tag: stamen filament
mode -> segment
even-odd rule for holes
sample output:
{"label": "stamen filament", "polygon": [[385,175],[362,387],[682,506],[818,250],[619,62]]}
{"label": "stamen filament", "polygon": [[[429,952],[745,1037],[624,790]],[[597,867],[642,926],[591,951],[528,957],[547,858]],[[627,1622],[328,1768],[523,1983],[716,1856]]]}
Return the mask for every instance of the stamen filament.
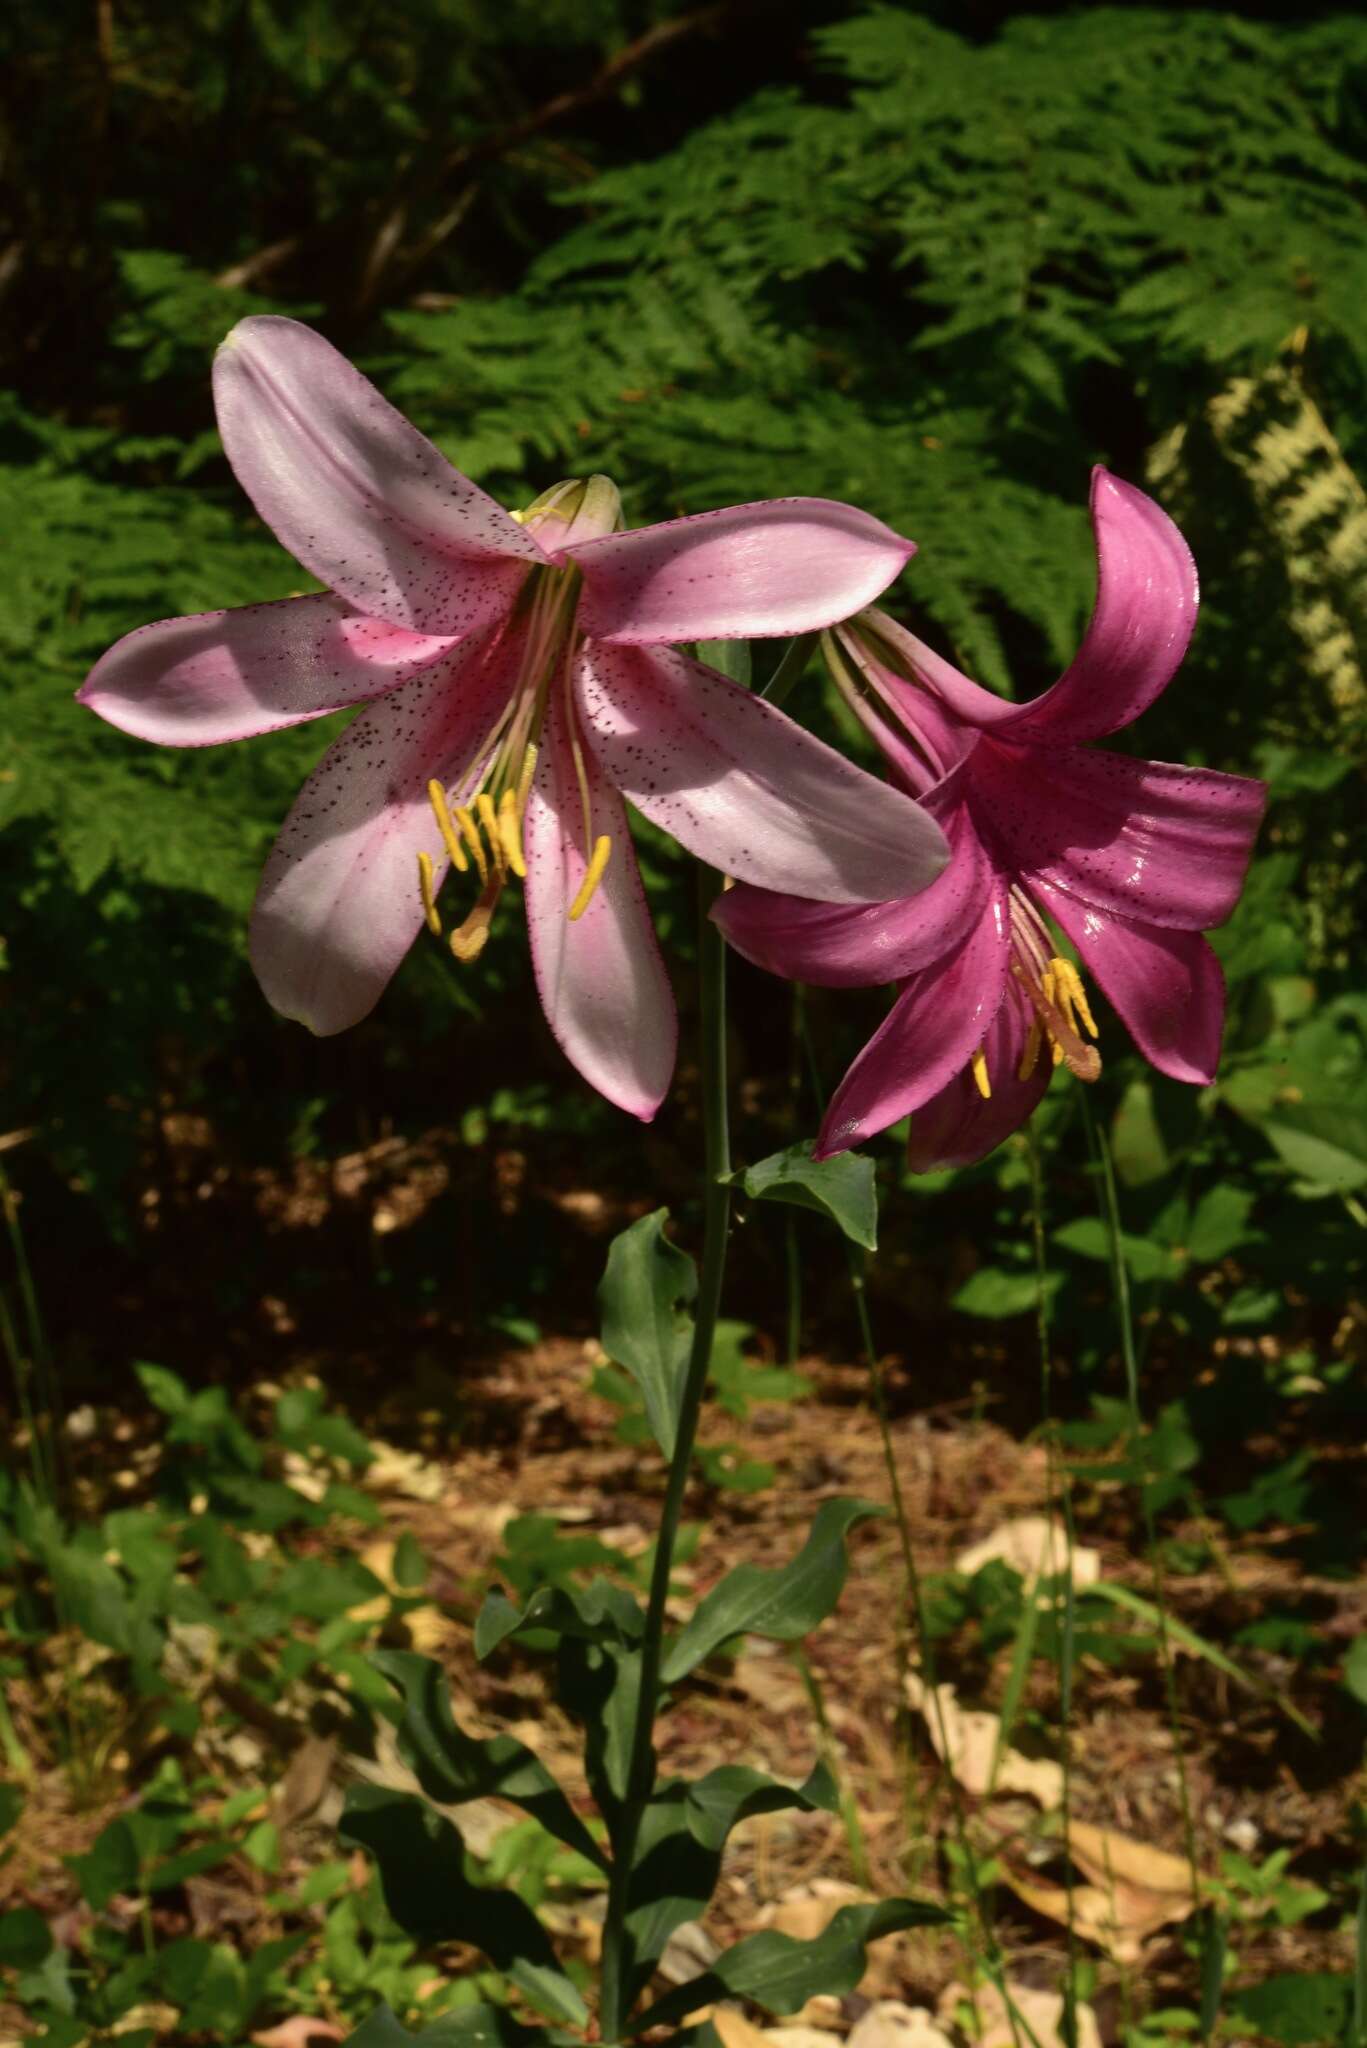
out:
{"label": "stamen filament", "polygon": [[587,909],[598,887],[608,863],[612,848],[610,835],[600,835],[594,845],[593,852],[579,889],[568,911],[568,921],[577,921]]}
{"label": "stamen filament", "polygon": [[435,901],[433,861],[431,855],[423,849],[417,855],[420,889],[424,912],[428,927],[434,936],[441,937],[442,925]]}
{"label": "stamen filament", "polygon": [[434,779],[429,781],[427,789],[430,804],[450,860],[458,872],[466,872],[469,865],[465,852],[455,831],[444,790],[439,782]]}

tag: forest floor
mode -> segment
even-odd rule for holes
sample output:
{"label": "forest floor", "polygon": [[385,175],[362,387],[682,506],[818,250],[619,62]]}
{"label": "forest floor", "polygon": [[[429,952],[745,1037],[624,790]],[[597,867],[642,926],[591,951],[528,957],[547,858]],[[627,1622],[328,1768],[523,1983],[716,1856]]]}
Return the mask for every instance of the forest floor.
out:
{"label": "forest floor", "polygon": [[[959,1725],[959,1707],[994,1713],[1006,1693],[1018,1633],[962,1621],[936,1644],[944,1721],[918,1681],[914,1618],[896,1526],[875,1520],[854,1531],[850,1575],[837,1611],[807,1643],[808,1670],[782,1647],[750,1638],[734,1660],[713,1660],[659,1729],[661,1769],[691,1775],[726,1761],[799,1781],[824,1750],[848,1797],[844,1821],[822,1814],[761,1817],[736,1832],[706,1926],[671,1943],[666,1970],[687,1976],[728,1940],[765,1924],[811,1934],[846,1900],[902,1890],[964,1901],[966,1859],[975,1861],[983,1914],[972,1943],[993,1946],[1017,1994],[1057,1988],[1068,1966],[1068,1873],[1061,1850],[1057,1668],[1036,1654],[990,1791],[996,1718]],[[1116,1663],[1089,1651],[1084,1630],[1076,1660],[1068,1742],[1073,1904],[1087,2005],[1104,2042],[1119,2041],[1135,2013],[1195,2004],[1197,1907],[1184,1858],[1193,1844],[1210,1900],[1229,1922],[1236,1986],[1286,1972],[1346,1972],[1353,1959],[1342,1906],[1360,1850],[1351,1818],[1362,1793],[1360,1725],[1341,1713],[1342,1686],[1271,1655],[1255,1657],[1259,1690],[1245,1690],[1212,1658],[1168,1638],[1180,1757],[1159,1653]],[[513,1733],[537,1750],[578,1803],[588,1804],[573,1727],[552,1703],[539,1661],[508,1650],[477,1664],[469,1627],[514,1517],[553,1516],[563,1536],[594,1537],[629,1565],[649,1543],[662,1492],[656,1456],[613,1439],[614,1409],[590,1389],[597,1344],[551,1339],[489,1359],[462,1383],[460,1441],[453,1449],[445,1417],[406,1412],[365,1481],[384,1517],[357,1547],[382,1579],[406,1534],[430,1559],[426,1602],[405,1623],[415,1645],[447,1666],[458,1716],[474,1734]],[[840,1494],[887,1500],[885,1460],[862,1367],[807,1358],[810,1394],[725,1423],[740,1452],[774,1466],[774,1481],[751,1493],[697,1487],[687,1505],[700,1540],[675,1577],[678,1616],[739,1558],[774,1565],[794,1555],[820,1502]],[[919,1572],[930,1605],[981,1563],[983,1543],[1031,1573],[1031,1518],[1046,1514],[1051,1480],[1043,1445],[1013,1436],[970,1398],[916,1411],[894,1365],[892,1440]],[[1305,1573],[1280,1526],[1238,1536],[1222,1531],[1209,1568],[1168,1575],[1162,1597],[1173,1620],[1217,1648],[1262,1614],[1313,1607],[1322,1636],[1345,1644],[1367,1628],[1367,1586]],[[266,1718],[251,1730],[245,1757],[288,1820],[280,1887],[329,1856],[350,1759]],[[937,1929],[881,1943],[857,1994],[812,2000],[799,2021],[840,2036],[887,1999],[964,2022],[974,1968],[958,1940]],[[57,1918],[76,1909],[66,1857],[85,1849],[121,1802],[75,1813],[57,1774],[32,1797],[20,1853],[0,1868],[0,1903],[35,1902]],[[1132,1491],[1085,1478],[1073,1482],[1080,1598],[1090,1577],[1148,1603],[1156,1594]],[[258,1872],[225,1866],[153,1909],[162,1935],[189,1929],[250,1947],[274,1931]],[[561,1939],[592,1959],[602,1902],[588,1896],[554,1910]],[[1032,2016],[1042,2048],[1059,2039],[1047,1999]],[[1009,2040],[988,2009],[976,2022],[982,2041]],[[742,2048],[743,2022],[732,2016],[727,2048]]]}

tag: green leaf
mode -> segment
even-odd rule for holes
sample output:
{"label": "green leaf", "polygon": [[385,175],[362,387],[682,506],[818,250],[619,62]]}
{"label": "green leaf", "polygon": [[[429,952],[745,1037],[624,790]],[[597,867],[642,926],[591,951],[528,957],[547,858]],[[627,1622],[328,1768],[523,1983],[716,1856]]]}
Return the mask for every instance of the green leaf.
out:
{"label": "green leaf", "polygon": [[711,1968],[657,2000],[633,2026],[633,2031],[677,2021],[699,2007],[722,1998],[743,1996],[775,2015],[793,2014],[817,1993],[839,1997],[855,1989],[865,1972],[867,1943],[913,1926],[944,1925],[950,1916],[939,1907],[907,1899],[895,1899],[841,1908],[821,1935],[806,1942],[769,1929],[739,1942],[721,1955]]}
{"label": "green leaf", "polygon": [[538,2008],[571,2025],[585,2026],[589,2015],[580,1994],[559,1966],[547,1936],[532,1910],[514,1893],[477,1887],[466,1878],[464,1842],[453,1824],[415,1798],[374,1784],[352,1789],[340,1825],[340,1835],[369,1849],[379,1866],[386,1905],[401,1927],[423,1945],[458,1939],[478,1947]]}
{"label": "green leaf", "polygon": [[96,1912],[103,1912],[116,1894],[133,1891],[138,1885],[140,1861],[134,1836],[126,1821],[121,1818],[110,1823],[96,1839],[89,1851],[65,1859],[77,1878],[83,1900]]}
{"label": "green leaf", "polygon": [[601,1578],[573,1591],[558,1587],[540,1587],[520,1610],[498,1590],[487,1595],[475,1624],[473,1649],[482,1662],[503,1642],[514,1636],[577,1637],[587,1641],[629,1643],[639,1641],[644,1627],[644,1616],[637,1600],[624,1588]]}
{"label": "green leaf", "polygon": [[[989,1319],[1003,1319],[1034,1312],[1038,1297],[1038,1281],[1034,1271],[1011,1271],[986,1265],[977,1271],[956,1291],[950,1305],[961,1312]],[[1046,1292],[1052,1294],[1061,1282],[1061,1274],[1052,1273],[1045,1276]]]}
{"label": "green leaf", "polygon": [[1343,1683],[1348,1692],[1363,1705],[1367,1707],[1367,1634],[1357,1636],[1343,1659]]}
{"label": "green leaf", "polygon": [[561,1642],[558,1656],[557,1699],[585,1728],[585,1764],[589,1785],[611,1829],[626,1794],[641,1672],[641,1651],[609,1641],[593,1642],[567,1635]]}
{"label": "green leaf", "polygon": [[732,1829],[742,1821],[760,1814],[793,1809],[839,1814],[839,1790],[827,1765],[819,1761],[805,1782],[796,1788],[782,1783],[751,1767],[738,1765],[719,1766],[686,1788],[685,1817],[690,1831],[702,1846],[720,1851]]}
{"label": "green leaf", "polygon": [[745,640],[714,640],[697,643],[696,650],[697,659],[717,670],[731,680],[747,688],[752,684],[752,652],[750,643]]}
{"label": "green leaf", "polygon": [[0,1966],[16,1969],[30,1969],[40,1966],[53,1948],[53,1939],[45,1917],[33,1908],[19,1908],[0,1915]]}
{"label": "green leaf", "polygon": [[642,1816],[625,1922],[633,1993],[645,1987],[671,1935],[687,1921],[701,1918],[716,1889],[725,1842],[733,1827],[755,1814],[789,1809],[839,1811],[837,1788],[826,1767],[820,1763],[803,1786],[789,1787],[743,1765],[720,1767],[692,1785],[678,1779],[659,1786]]}
{"label": "green leaf", "polygon": [[672,1458],[677,1436],[677,1417],[691,1348],[693,1325],[689,1306],[696,1295],[697,1277],[693,1260],[663,1235],[669,1211],[663,1208],[637,1221],[613,1240],[599,1291],[603,1345],[609,1356],[630,1373],[640,1387],[651,1428],[666,1458]]}
{"label": "green leaf", "polygon": [[857,1500],[833,1500],[821,1505],[801,1553],[786,1567],[767,1569],[746,1562],[736,1568],[706,1595],[680,1634],[666,1648],[662,1671],[663,1683],[675,1684],[727,1640],[746,1631],[787,1642],[803,1637],[833,1610],[843,1588],[847,1570],[846,1538],[850,1529],[859,1521],[886,1514],[882,1506]]}
{"label": "green leaf", "polygon": [[[1053,1231],[1053,1242],[1084,1257],[1101,1262],[1109,1261],[1111,1254],[1110,1233],[1099,1217],[1080,1217]],[[1126,1264],[1135,1280],[1140,1281],[1171,1277],[1175,1269],[1171,1250],[1124,1231],[1120,1235],[1121,1248]]]}
{"label": "green leaf", "polygon": [[547,1769],[527,1746],[506,1735],[482,1740],[467,1735],[453,1720],[446,1677],[435,1661],[410,1652],[380,1651],[371,1653],[372,1664],[399,1689],[405,1705],[398,1737],[405,1759],[412,1764],[423,1790],[435,1801],[452,1804],[479,1797],[500,1797],[521,1807],[552,1834],[606,1870],[606,1858]]}
{"label": "green leaf", "polygon": [[1322,2048],[1322,2044],[1341,2041],[1348,2021],[1353,1980],[1347,1973],[1292,1973],[1273,1977],[1229,1997],[1229,2018],[1243,2023],[1263,2039],[1293,2048]]}
{"label": "green leaf", "polygon": [[24,1805],[24,1795],[20,1788],[14,1784],[0,1783],[0,1839],[14,1827],[22,1812]]}
{"label": "green leaf", "polygon": [[392,1565],[394,1583],[402,1590],[415,1591],[423,1587],[428,1575],[428,1561],[410,1530],[404,1530],[395,1547]]}
{"label": "green leaf", "polygon": [[753,1166],[734,1173],[730,1179],[751,1199],[776,1201],[816,1211],[833,1221],[849,1240],[871,1252],[877,1249],[877,1214],[876,1167],[872,1158],[850,1151],[818,1162],[813,1156],[814,1141],[808,1140],[785,1148]]}

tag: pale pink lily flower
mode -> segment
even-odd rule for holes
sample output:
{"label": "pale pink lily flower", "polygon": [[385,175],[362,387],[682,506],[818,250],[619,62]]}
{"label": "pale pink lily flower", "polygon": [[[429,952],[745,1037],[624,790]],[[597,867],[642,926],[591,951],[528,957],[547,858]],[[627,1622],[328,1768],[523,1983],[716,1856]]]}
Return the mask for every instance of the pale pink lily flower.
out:
{"label": "pale pink lily flower", "polygon": [[979,1160],[1031,1115],[1059,1063],[1084,1081],[1100,1072],[1096,1025],[1078,969],[1060,949],[1052,927],[1066,935],[1152,1066],[1197,1085],[1214,1078],[1223,1026],[1224,980],[1203,932],[1228,918],[1237,901],[1266,799],[1264,784],[1242,776],[1121,756],[1085,745],[1127,726],[1163,692],[1185,654],[1199,602],[1196,569],[1179,530],[1147,495],[1097,468],[1090,493],[1099,587],[1090,625],[1074,661],[1055,685],[1033,701],[1011,704],[975,684],[892,620],[873,610],[826,638],[832,673],[884,752],[894,775],[943,826],[952,852],[947,871],[916,899],[842,908],[740,886],[713,911],[730,942],[756,963],[797,980],[836,986],[900,983],[891,1012],[834,1091],[817,1143],[820,1157],[844,1150],[911,1113],[910,1162],[915,1171]]}
{"label": "pale pink lily flower", "polygon": [[508,877],[523,879],[536,983],[553,1032],[575,1067],[608,1099],[644,1119],[655,1113],[673,1073],[675,1009],[631,848],[623,797],[705,861],[742,880],[846,904],[925,887],[945,864],[943,836],[906,795],[866,775],[762,701],[666,643],[802,633],[851,615],[884,590],[914,550],[860,510],[822,499],[773,500],[621,532],[618,492],[604,477],[558,485],[519,518],[467,480],[320,335],[286,318],[258,315],[235,326],[214,361],[215,401],[226,454],[259,514],[326,592],[149,625],[126,636],[96,664],[79,698],[120,729],[167,746],[216,745],[368,703],[306,781],[265,868],[252,918],[250,956],[270,1002],[325,1035],[367,1015],[424,923],[441,932],[437,893],[451,864],[479,891],[449,941],[459,959],[477,955]]}

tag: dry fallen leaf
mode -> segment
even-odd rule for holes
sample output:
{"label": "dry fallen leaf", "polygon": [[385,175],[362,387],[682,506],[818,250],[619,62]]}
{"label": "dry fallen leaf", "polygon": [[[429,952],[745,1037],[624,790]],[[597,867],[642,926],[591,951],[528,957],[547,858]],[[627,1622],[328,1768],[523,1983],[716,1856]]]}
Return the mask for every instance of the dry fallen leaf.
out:
{"label": "dry fallen leaf", "polygon": [[843,2048],[841,2035],[809,2025],[791,2024],[765,2030],[765,2040],[768,2048]]}
{"label": "dry fallen leaf", "polygon": [[[1064,1572],[1068,1557],[1065,1533],[1053,1519],[1042,1515],[1028,1515],[1009,1519],[977,1543],[961,1551],[955,1558],[955,1569],[970,1576],[990,1561],[1001,1560],[1018,1572],[1028,1583],[1044,1574],[1052,1576]],[[1094,1548],[1075,1545],[1072,1552],[1071,1575],[1074,1586],[1080,1588],[1094,1583],[1100,1578],[1100,1554]]]}
{"label": "dry fallen leaf", "polygon": [[937,2024],[930,2012],[925,2007],[910,2007],[896,2000],[884,2000],[873,2005],[859,2020],[849,2035],[845,2048],[954,2048],[950,2038]]}
{"label": "dry fallen leaf", "polygon": [[719,2006],[712,2012],[712,2024],[722,2043],[724,2048],[767,2048],[767,2037],[763,2032],[735,2010]]}
{"label": "dry fallen leaf", "polygon": [[341,2042],[345,2038],[343,2030],[324,2020],[295,2016],[272,2028],[254,2033],[250,2038],[257,2048],[323,2048],[323,2044]]}
{"label": "dry fallen leaf", "polygon": [[[967,2010],[975,2015],[976,2029],[972,2020],[966,2020],[966,2029],[977,2048],[1017,2048],[1024,2029],[1019,2022],[1024,2021],[1039,2048],[1064,2048],[1061,2026],[1064,2008],[1063,1994],[1019,1984],[1008,1979],[1005,1986],[1019,2019],[1015,2026],[1001,1991],[992,1983],[980,1985],[974,1995],[957,1982],[946,1987],[937,2004],[941,2019],[956,2020]],[[1077,2048],[1102,2048],[1101,2036],[1092,2008],[1080,2000],[1075,2007]]]}
{"label": "dry fallen leaf", "polygon": [[962,1787],[975,1795],[1017,1793],[1035,1800],[1048,1811],[1062,1803],[1064,1782],[1061,1766],[1048,1759],[1030,1759],[1008,1746],[1003,1749],[994,1780],[993,1763],[997,1750],[1001,1724],[995,1713],[960,1708],[953,1685],[928,1688],[916,1673],[907,1673],[906,1688],[909,1701],[923,1716],[931,1742],[943,1761],[947,1761]]}
{"label": "dry fallen leaf", "polygon": [[[1090,1882],[1074,1885],[1071,1895],[1071,1919],[1076,1932],[1124,1964],[1139,1961],[1146,1941],[1165,1926],[1187,1919],[1199,1903],[1186,1861],[1109,1829],[1074,1821],[1069,1836],[1070,1859]],[[1070,1921],[1070,1896],[1066,1887],[1050,1880],[1016,1872],[1007,1863],[1002,1871],[1015,1894],[1033,1909],[1065,1926]]]}

